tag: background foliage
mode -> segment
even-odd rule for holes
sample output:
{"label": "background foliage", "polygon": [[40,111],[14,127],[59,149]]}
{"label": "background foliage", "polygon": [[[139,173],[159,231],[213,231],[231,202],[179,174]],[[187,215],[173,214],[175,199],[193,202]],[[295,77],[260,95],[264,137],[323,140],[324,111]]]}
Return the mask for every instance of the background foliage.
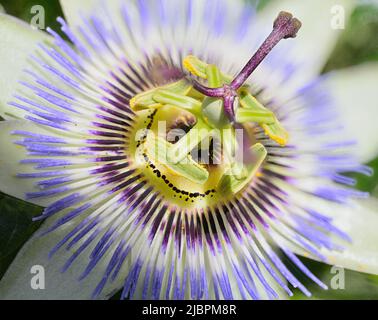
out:
{"label": "background foliage", "polygon": [[[376,1],[360,1],[360,4],[354,12],[348,25],[324,69],[324,72],[357,64],[367,61],[378,60],[378,6],[375,5]],[[32,221],[32,217],[39,215],[43,209],[0,193],[0,279],[21,247],[38,228],[40,224]],[[378,299],[378,277],[352,271],[345,270],[345,290],[335,290],[323,291],[299,273],[297,275],[313,293],[313,299]],[[56,21],[57,17],[63,14],[58,0],[0,0],[1,4],[7,13],[29,22],[32,18],[31,7],[35,5],[43,5],[46,15],[45,24],[58,31],[59,26]],[[359,189],[370,192],[378,197],[378,158],[368,164],[375,169],[375,174],[371,177],[356,175]],[[331,266],[303,258],[307,266],[328,285],[332,279]],[[251,0],[258,4],[262,8],[269,0],[262,0],[258,1]],[[302,299],[306,298],[299,292],[295,291],[294,299]]]}

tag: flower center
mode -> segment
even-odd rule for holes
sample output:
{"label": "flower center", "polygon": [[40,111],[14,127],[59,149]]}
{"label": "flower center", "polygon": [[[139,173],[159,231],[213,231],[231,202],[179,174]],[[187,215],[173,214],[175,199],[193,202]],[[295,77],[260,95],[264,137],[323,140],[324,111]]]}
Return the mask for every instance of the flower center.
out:
{"label": "flower center", "polygon": [[251,74],[280,40],[295,37],[302,24],[289,13],[281,12],[274,23],[273,30],[261,46],[235,78],[221,72],[217,66],[204,62],[194,56],[187,56],[183,61],[183,66],[193,75],[203,79],[208,84],[204,85],[193,79],[184,78],[178,81],[143,92],[135,96],[130,102],[130,106],[137,114],[139,119],[135,128],[135,141],[130,141],[129,151],[134,157],[135,164],[166,197],[181,206],[194,206],[203,207],[202,201],[209,203],[233,196],[244,189],[253,179],[258,172],[267,155],[265,147],[254,138],[252,124],[260,126],[268,137],[283,147],[287,142],[289,136],[272,111],[263,106],[251,93],[250,87],[245,83]]}

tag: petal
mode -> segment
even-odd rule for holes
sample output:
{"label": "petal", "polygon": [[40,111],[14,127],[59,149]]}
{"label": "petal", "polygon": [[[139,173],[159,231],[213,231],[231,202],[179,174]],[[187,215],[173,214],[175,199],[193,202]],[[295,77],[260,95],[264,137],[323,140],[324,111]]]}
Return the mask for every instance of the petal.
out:
{"label": "petal", "polygon": [[[20,161],[27,158],[26,151],[24,147],[13,142],[19,140],[19,136],[12,134],[15,130],[29,131],[35,133],[45,134],[49,132],[46,128],[36,125],[29,121],[19,120],[9,120],[7,121],[0,121],[0,160],[0,191],[20,199],[26,200],[25,195],[26,193],[40,191],[40,189],[35,185],[36,179],[22,179],[17,177],[17,174],[24,172],[29,173],[34,171],[31,165],[25,164],[20,164]],[[46,206],[54,200],[52,196],[51,198],[41,198],[33,199],[32,203],[42,206]]]}
{"label": "petal", "polygon": [[[316,208],[323,214],[332,218],[333,224],[348,235],[351,239],[351,242],[342,241],[338,238],[334,237],[334,241],[342,246],[344,250],[339,252],[322,249],[321,251],[327,258],[327,264],[335,265],[349,269],[374,274],[378,274],[378,254],[377,250],[378,236],[377,230],[378,228],[378,200],[374,198],[356,201],[352,204],[347,206],[343,205],[320,202],[316,204]],[[304,253],[294,248],[295,253],[318,260],[318,258],[312,256]]]}
{"label": "petal", "polygon": [[291,13],[302,22],[302,26],[296,38],[290,40],[288,46],[292,52],[292,60],[300,64],[302,76],[306,79],[310,79],[321,71],[335,46],[338,38],[343,31],[342,29],[332,28],[332,23],[337,22],[337,13],[343,9],[347,20],[354,7],[354,0],[324,0],[320,1],[306,0],[277,0],[271,2],[264,8],[260,14],[260,19],[262,26],[267,25],[271,28],[271,23],[280,11],[287,11]]}
{"label": "petal", "polygon": [[338,210],[333,210],[334,223],[347,233],[352,238],[352,243],[345,246],[345,251],[338,253],[327,253],[331,264],[362,272],[378,274],[378,253],[377,249],[378,237],[378,211],[377,213],[378,203],[377,199],[372,198],[355,204],[355,206],[348,209]]}
{"label": "petal", "polygon": [[355,150],[355,154],[361,162],[365,163],[375,158],[378,154],[378,127],[377,123],[378,115],[378,92],[377,88],[378,78],[378,63],[365,63],[365,64],[334,72],[329,75],[328,84],[335,100],[335,104],[339,109],[339,113],[348,134],[357,142]]}
{"label": "petal", "polygon": [[[74,252],[63,249],[51,258],[48,258],[49,253],[53,246],[61,240],[70,230],[73,226],[67,226],[43,236],[39,236],[39,231],[44,231],[54,224],[54,222],[59,217],[46,221],[39,230],[22,248],[0,282],[0,295],[2,299],[33,300],[47,300],[51,299],[62,300],[79,300],[90,299],[93,292],[106,267],[109,262],[108,258],[103,259],[91,273],[88,277],[83,280],[78,280],[81,274],[90,260],[89,255],[96,244],[95,242],[79,255],[75,261],[67,271],[63,273],[61,270],[65,263],[71,256]],[[36,290],[32,288],[31,284],[36,274],[32,273],[33,266],[42,266],[44,269],[45,283],[45,289]],[[116,280],[105,287],[98,299],[106,299],[120,289],[123,281]],[[117,279],[123,279],[121,276]]]}
{"label": "petal", "polygon": [[[96,6],[100,4],[99,0],[84,0],[80,1],[70,0],[60,0],[60,3],[66,19],[68,23],[71,27],[76,26],[82,23],[82,18],[81,20],[80,14],[82,14],[86,12],[91,12]],[[118,2],[118,0],[110,0],[106,2],[110,4],[114,2]]]}
{"label": "petal", "polygon": [[22,118],[25,112],[16,108],[9,106],[8,103],[12,98],[15,93],[16,88],[24,69],[29,66],[29,56],[34,52],[37,47],[37,44],[48,40],[49,36],[45,33],[34,29],[30,26],[22,21],[8,15],[0,14],[0,63],[1,67],[0,88],[0,116],[6,119]]}

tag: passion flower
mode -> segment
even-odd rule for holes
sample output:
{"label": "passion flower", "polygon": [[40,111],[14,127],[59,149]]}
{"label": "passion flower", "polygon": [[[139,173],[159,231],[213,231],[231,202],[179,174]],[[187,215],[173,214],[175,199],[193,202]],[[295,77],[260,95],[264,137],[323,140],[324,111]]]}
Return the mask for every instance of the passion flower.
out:
{"label": "passion flower", "polygon": [[[31,56],[17,91],[3,114],[8,118],[21,115],[25,120],[8,120],[2,124],[4,134],[11,143],[5,142],[3,148],[20,152],[9,160],[5,153],[0,154],[7,164],[21,158],[16,180],[7,173],[2,179],[1,190],[20,197],[20,189],[29,201],[45,206],[43,214],[35,220],[48,219],[41,230],[21,252],[15,262],[28,255],[27,264],[54,265],[48,276],[48,284],[70,279],[70,287],[78,286],[79,297],[101,298],[122,287],[122,298],[165,299],[243,299],[276,298],[292,294],[292,288],[299,288],[306,296],[310,293],[284,262],[288,260],[321,287],[328,288],[296,257],[297,253],[330,263],[348,247],[354,253],[351,236],[333,223],[330,209],[345,212],[357,198],[369,196],[352,188],[355,181],[342,173],[353,171],[371,175],[371,169],[360,164],[352,148],[355,142],[343,133],[326,79],[293,81],[299,68],[285,49],[266,57],[281,40],[295,37],[301,27],[300,21],[285,11],[278,14],[270,34],[262,27],[257,30],[252,9],[237,1],[189,1],[143,1],[103,4],[99,13],[80,15],[79,24],[71,27],[62,19],[58,19],[70,44],[53,30],[48,30],[51,36]],[[240,72],[242,52],[233,52],[239,43],[253,40],[262,44]],[[11,288],[21,285],[20,278],[11,267],[0,286],[7,297],[14,294]],[[260,64],[270,65],[277,74],[279,86],[272,90],[276,81],[266,74],[267,83],[253,73]],[[49,248],[49,263],[45,249],[28,257],[35,242]],[[377,265],[366,259],[363,267],[373,273]],[[73,291],[64,286],[60,298]],[[8,18],[2,17],[2,23],[15,24]],[[353,260],[345,265],[356,268]],[[231,47],[219,47],[222,41]]]}

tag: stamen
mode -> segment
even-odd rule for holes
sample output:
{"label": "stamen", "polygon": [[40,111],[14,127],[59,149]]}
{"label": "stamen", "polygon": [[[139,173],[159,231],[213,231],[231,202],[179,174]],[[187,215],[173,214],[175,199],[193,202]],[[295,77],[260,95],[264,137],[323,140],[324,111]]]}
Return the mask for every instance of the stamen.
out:
{"label": "stamen", "polygon": [[161,104],[169,105],[173,105],[186,110],[190,111],[194,113],[199,113],[201,109],[201,102],[193,98],[175,93],[168,90],[157,89],[153,96],[153,99],[157,102]]}
{"label": "stamen", "polygon": [[[180,162],[167,161],[167,156],[175,146],[160,137],[149,137],[146,146],[142,147],[142,152],[139,153],[144,159],[144,154],[148,154],[150,159],[165,166],[172,174],[182,176],[195,183],[202,184],[208,180],[209,176],[209,172],[204,168],[192,159],[190,155],[186,154],[183,157]],[[139,161],[143,161],[142,159]]]}
{"label": "stamen", "polygon": [[135,110],[146,109],[159,106],[160,104],[158,101],[154,100],[154,96],[158,93],[158,90],[164,90],[169,91],[173,94],[179,94],[185,97],[189,92],[191,90],[192,86],[187,80],[183,79],[174,83],[150,90],[138,94],[131,99],[129,104],[131,109]]}
{"label": "stamen", "polygon": [[253,178],[257,172],[260,168],[267,155],[267,151],[263,145],[259,143],[257,143],[250,148],[250,155],[253,160],[251,163],[245,166],[242,166],[239,168],[243,170],[244,176],[238,176],[231,170],[235,170],[235,168],[241,165],[237,163],[234,163],[229,172],[224,175],[220,181],[217,187],[218,191],[222,194],[226,195],[231,193],[234,194],[238,192],[244,188]]}
{"label": "stamen", "polygon": [[183,63],[183,67],[196,76],[206,79],[207,75],[206,74],[206,64],[196,57],[192,55],[189,55],[184,58]]}

